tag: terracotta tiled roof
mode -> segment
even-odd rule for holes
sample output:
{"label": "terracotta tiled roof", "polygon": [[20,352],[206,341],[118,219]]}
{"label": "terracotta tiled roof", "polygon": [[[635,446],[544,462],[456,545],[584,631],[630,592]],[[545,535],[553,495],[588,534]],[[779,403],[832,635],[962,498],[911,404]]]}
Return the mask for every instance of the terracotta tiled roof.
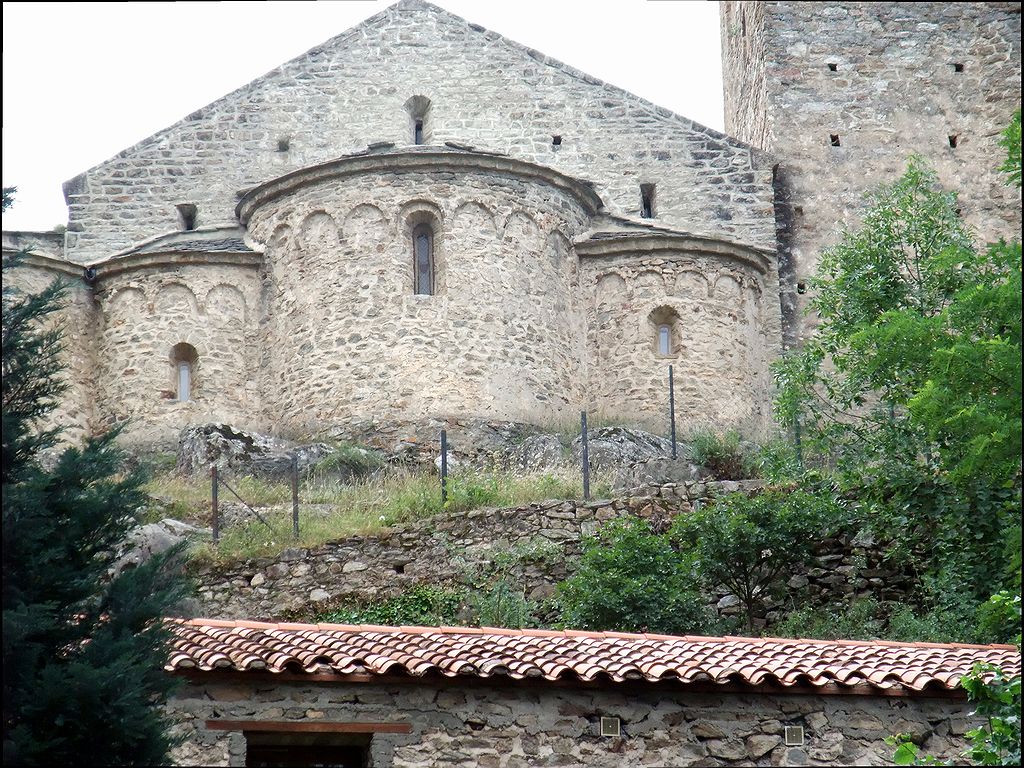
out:
{"label": "terracotta tiled roof", "polygon": [[857,686],[914,691],[955,688],[960,678],[979,662],[995,664],[1012,674],[1020,674],[1020,655],[1014,646],[983,646],[725,637],[720,638],[529,630],[282,624],[197,619],[171,621],[175,638],[167,671],[262,671],[330,674],[395,675],[495,678],[564,680],[629,680],[734,683],[841,688]]}

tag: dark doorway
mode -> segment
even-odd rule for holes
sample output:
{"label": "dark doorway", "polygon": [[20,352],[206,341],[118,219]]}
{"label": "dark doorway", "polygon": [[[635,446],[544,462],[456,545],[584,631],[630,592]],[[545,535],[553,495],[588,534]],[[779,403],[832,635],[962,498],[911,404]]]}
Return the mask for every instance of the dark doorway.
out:
{"label": "dark doorway", "polygon": [[369,753],[371,734],[301,734],[246,731],[246,765],[260,768],[276,766],[311,768],[370,768]]}

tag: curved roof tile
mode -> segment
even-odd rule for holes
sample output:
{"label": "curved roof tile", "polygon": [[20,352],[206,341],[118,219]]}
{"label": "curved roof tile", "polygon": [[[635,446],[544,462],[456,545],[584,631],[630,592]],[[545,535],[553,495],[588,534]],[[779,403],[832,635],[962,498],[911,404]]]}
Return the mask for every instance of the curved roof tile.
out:
{"label": "curved roof tile", "polygon": [[428,676],[564,680],[659,680],[739,682],[751,685],[834,687],[866,686],[881,690],[921,691],[926,689],[951,690],[978,663],[993,664],[1009,674],[1020,675],[1020,653],[1011,645],[986,646],[728,637],[677,637],[658,635],[497,629],[278,624],[202,619],[167,621],[173,632],[173,648],[166,670],[219,670],[351,674]]}

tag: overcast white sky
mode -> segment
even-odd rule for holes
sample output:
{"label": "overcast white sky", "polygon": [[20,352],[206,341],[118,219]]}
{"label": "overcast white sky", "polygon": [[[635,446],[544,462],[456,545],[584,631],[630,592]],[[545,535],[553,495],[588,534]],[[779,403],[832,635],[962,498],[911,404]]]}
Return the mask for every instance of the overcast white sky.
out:
{"label": "overcast white sky", "polygon": [[[60,184],[240,86],[386,8],[392,0],[337,0],[333,2],[127,3],[3,3],[3,186],[18,186],[15,206],[2,217],[4,230],[47,230],[67,220]],[[436,0],[445,9],[711,127],[723,128],[718,3],[692,0]]]}

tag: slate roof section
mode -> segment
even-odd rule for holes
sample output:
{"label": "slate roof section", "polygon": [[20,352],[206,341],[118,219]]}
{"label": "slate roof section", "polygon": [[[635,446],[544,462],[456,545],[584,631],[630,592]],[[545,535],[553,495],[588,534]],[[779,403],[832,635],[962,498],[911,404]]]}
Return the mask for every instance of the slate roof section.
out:
{"label": "slate roof section", "polygon": [[145,253],[170,251],[177,252],[216,252],[249,253],[253,252],[239,236],[220,239],[204,239],[177,241],[170,244],[159,242],[155,242],[132,251],[132,253]]}
{"label": "slate roof section", "polygon": [[166,671],[219,671],[359,675],[393,675],[619,682],[675,680],[684,683],[713,683],[842,689],[856,686],[899,691],[952,690],[977,663],[995,664],[1010,674],[1020,674],[1020,655],[1015,647],[731,637],[673,637],[664,635],[445,627],[398,627],[286,624],[194,619],[170,621],[174,635],[173,650]]}

